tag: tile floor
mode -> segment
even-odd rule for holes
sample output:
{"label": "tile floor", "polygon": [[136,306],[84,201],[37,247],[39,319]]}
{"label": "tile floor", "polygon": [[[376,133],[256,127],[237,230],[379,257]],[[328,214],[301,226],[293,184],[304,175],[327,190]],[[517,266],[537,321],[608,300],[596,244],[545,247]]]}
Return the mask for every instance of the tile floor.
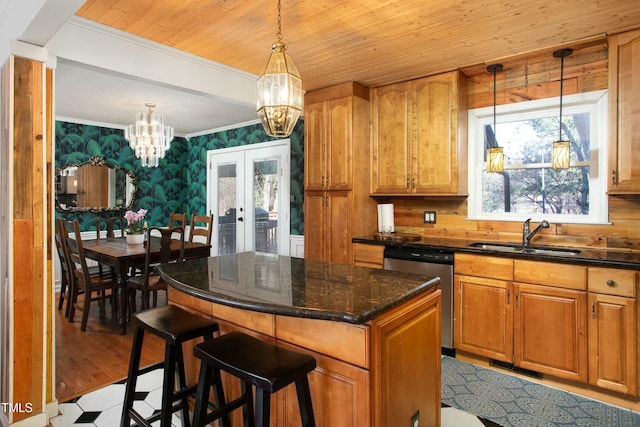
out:
{"label": "tile floor", "polygon": [[[119,425],[125,390],[125,382],[119,382],[89,393],[71,401],[59,404],[59,415],[51,419],[51,427],[87,427],[91,426],[100,427],[111,427]],[[162,369],[156,369],[139,377],[137,386],[138,390],[134,407],[145,416],[149,416],[161,406]],[[496,424],[483,422],[474,416],[452,407],[442,407],[442,427],[473,427],[496,426]],[[181,426],[180,419],[174,414],[172,424],[177,427]],[[153,425],[160,425],[158,421]]]}
{"label": "tile floor", "polygon": [[[527,427],[550,426],[640,427],[640,414],[512,376],[459,361],[444,355],[442,366],[442,427]],[[88,393],[71,401],[59,404],[59,415],[51,419],[51,427],[85,426],[110,427],[119,425],[126,384],[122,381]],[[162,369],[153,366],[139,378],[134,406],[144,416],[150,416],[161,407]],[[182,426],[179,417],[174,414],[172,424],[177,427]]]}

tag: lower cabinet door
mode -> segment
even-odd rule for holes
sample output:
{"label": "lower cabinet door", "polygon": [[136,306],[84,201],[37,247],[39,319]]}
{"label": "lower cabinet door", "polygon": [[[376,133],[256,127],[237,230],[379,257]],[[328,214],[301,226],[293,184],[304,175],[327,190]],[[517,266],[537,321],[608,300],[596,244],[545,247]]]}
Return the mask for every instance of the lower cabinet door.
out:
{"label": "lower cabinet door", "polygon": [[454,275],[454,348],[509,363],[513,362],[513,327],[512,286],[510,282],[506,281],[466,276]]}
{"label": "lower cabinet door", "polygon": [[593,293],[589,293],[589,383],[599,387],[634,396],[638,396],[637,376],[636,299]]}
{"label": "lower cabinet door", "polygon": [[517,283],[514,285],[515,295],[514,320],[514,364],[522,368],[582,382],[587,382],[587,293],[583,291]]}

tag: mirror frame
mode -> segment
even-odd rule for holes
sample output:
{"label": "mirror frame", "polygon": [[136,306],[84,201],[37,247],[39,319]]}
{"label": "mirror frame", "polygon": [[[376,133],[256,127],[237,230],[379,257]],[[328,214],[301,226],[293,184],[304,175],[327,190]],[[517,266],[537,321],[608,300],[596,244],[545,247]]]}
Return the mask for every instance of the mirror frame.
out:
{"label": "mirror frame", "polygon": [[95,213],[130,210],[133,204],[137,190],[137,180],[135,174],[131,171],[117,165],[110,163],[100,156],[93,156],[83,163],[70,163],[65,165],[64,167],[56,168],[56,176],[60,175],[60,172],[70,167],[74,167],[78,168],[84,166],[104,166],[116,170],[122,170],[129,178],[134,189],[132,192],[130,201],[126,206],[120,207],[62,207],[59,202],[57,190],[55,193],[55,199],[56,209],[61,212],[91,212]]}

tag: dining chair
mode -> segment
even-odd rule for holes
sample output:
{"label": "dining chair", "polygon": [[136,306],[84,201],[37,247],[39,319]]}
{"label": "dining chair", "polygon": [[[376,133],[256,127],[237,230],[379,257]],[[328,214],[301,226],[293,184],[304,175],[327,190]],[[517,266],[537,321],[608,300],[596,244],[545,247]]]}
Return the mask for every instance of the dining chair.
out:
{"label": "dining chair", "polygon": [[[88,267],[84,252],[81,233],[78,221],[74,220],[73,222],[67,221],[64,222],[65,241],[67,250],[70,273],[69,277],[71,280],[71,294],[69,300],[70,305],[69,316],[69,321],[73,323],[76,307],[82,311],[82,317],[80,330],[85,332],[90,308],[91,302],[97,301],[104,305],[105,299],[106,291],[111,290],[110,298],[113,311],[117,310],[117,306],[115,301],[117,285],[115,277],[109,269],[96,274]],[[81,290],[84,294],[83,301],[81,307],[77,302]]]}
{"label": "dining chair", "polygon": [[71,285],[70,270],[67,251],[64,239],[65,234],[64,231],[64,218],[56,218],[55,227],[55,239],[56,247],[60,262],[61,270],[61,279],[60,292],[58,304],[58,311],[63,308],[65,300],[67,301],[65,309],[65,317],[68,317],[70,308],[69,298],[71,294]]}
{"label": "dining chair", "polygon": [[169,223],[169,228],[178,226],[185,227],[186,227],[186,213],[179,213],[173,212],[170,214]]}
{"label": "dining chair", "polygon": [[103,217],[99,217],[96,221],[96,237],[99,241],[101,237],[101,230],[103,223],[106,231],[106,238],[116,238],[116,227],[119,223],[120,236],[121,238],[125,237],[125,225],[126,223],[124,217],[120,216],[114,216],[107,218]]}
{"label": "dining chair", "polygon": [[[184,254],[185,250],[184,227],[179,226],[166,228],[160,227],[150,227],[146,230],[148,243],[146,249],[145,261],[142,274],[130,277],[127,282],[127,286],[129,290],[130,304],[132,311],[136,311],[136,297],[137,291],[141,292],[142,309],[145,310],[151,307],[150,302],[150,298],[153,293],[153,307],[157,307],[157,292],[161,290],[166,291],[167,285],[156,270],[157,265],[172,262],[182,262],[186,256]],[[151,254],[158,248],[151,240],[152,234],[160,237],[159,259],[152,259]],[[176,234],[180,237],[177,239],[173,238]]]}
{"label": "dining chair", "polygon": [[[212,231],[213,223],[213,214],[209,215],[198,215],[192,214],[190,224],[190,229],[188,241],[190,243],[194,243],[194,238],[198,239],[195,241],[201,241],[207,245],[211,244]],[[196,224],[200,224],[200,226],[196,227]]]}

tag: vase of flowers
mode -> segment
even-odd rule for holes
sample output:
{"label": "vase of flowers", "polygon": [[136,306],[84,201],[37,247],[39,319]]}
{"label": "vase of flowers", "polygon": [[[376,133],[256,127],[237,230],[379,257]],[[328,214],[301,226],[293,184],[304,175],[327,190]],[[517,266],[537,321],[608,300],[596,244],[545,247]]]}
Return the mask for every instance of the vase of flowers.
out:
{"label": "vase of flowers", "polygon": [[128,244],[143,244],[144,240],[144,229],[143,220],[148,210],[143,209],[139,209],[137,212],[127,211],[124,216],[127,221],[128,227],[126,237]]}

